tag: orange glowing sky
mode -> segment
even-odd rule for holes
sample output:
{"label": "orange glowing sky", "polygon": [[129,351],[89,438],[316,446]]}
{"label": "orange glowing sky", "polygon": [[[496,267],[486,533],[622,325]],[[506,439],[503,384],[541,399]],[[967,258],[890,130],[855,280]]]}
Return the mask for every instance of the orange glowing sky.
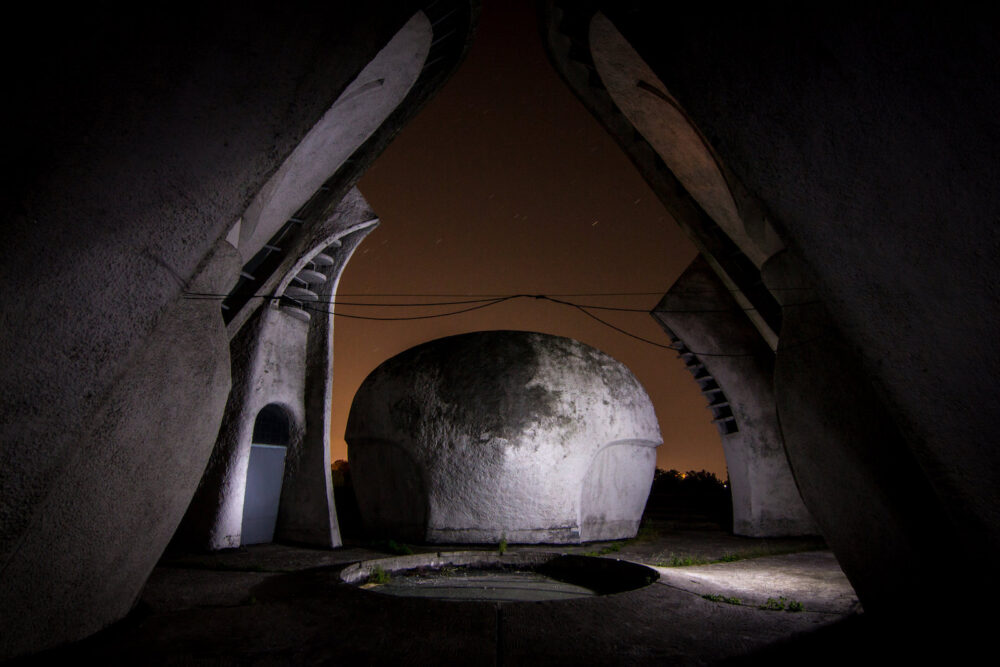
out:
{"label": "orange glowing sky", "polygon": [[[362,243],[345,270],[338,291],[338,301],[406,301],[347,295],[416,294],[460,294],[666,292],[697,252],[619,148],[558,77],[543,53],[532,2],[484,3],[483,15],[468,59],[434,99],[405,128],[362,179],[359,188],[382,220],[380,226]],[[720,440],[698,387],[674,352],[647,345],[607,328],[570,307],[524,298],[453,317],[405,322],[373,322],[336,318],[332,445],[332,459],[348,458],[343,436],[351,401],[362,380],[382,361],[421,342],[448,335],[487,329],[524,329],[571,337],[600,349],[626,364],[645,386],[655,406],[665,444],[658,451],[658,467],[711,471],[725,478],[725,464]],[[668,344],[669,340],[648,314],[604,312],[600,316],[638,335]],[[652,309],[659,295],[571,298],[576,302]],[[444,312],[449,308],[369,308],[337,306],[339,312],[386,317]]]}

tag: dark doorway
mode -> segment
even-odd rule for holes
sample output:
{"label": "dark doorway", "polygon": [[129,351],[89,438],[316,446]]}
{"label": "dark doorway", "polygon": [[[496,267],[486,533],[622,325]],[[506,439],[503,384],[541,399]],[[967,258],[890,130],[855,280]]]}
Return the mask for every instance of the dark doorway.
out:
{"label": "dark doorway", "polygon": [[269,404],[262,409],[256,419],[252,438],[245,493],[241,535],[243,545],[273,542],[281,492],[285,459],[290,433],[288,417],[283,409],[275,404]]}

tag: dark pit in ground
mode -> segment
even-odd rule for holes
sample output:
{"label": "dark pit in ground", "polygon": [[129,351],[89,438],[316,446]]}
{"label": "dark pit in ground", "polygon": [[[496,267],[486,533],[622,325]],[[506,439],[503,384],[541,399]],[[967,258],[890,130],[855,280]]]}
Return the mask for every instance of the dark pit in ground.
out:
{"label": "dark pit in ground", "polygon": [[468,551],[464,552],[444,552],[364,561],[345,569],[340,576],[344,581],[374,592],[391,595],[452,600],[515,601],[563,600],[625,592],[646,586],[658,580],[657,571],[639,564],[607,558],[559,554],[548,552],[522,552],[507,554]]}

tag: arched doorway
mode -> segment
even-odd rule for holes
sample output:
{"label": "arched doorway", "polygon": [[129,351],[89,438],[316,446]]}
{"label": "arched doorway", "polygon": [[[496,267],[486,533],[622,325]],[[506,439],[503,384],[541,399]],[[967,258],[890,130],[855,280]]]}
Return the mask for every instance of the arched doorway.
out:
{"label": "arched doorway", "polygon": [[286,455],[290,437],[289,419],[283,408],[273,402],[261,409],[255,420],[250,450],[243,509],[241,541],[244,545],[272,542],[277,521]]}

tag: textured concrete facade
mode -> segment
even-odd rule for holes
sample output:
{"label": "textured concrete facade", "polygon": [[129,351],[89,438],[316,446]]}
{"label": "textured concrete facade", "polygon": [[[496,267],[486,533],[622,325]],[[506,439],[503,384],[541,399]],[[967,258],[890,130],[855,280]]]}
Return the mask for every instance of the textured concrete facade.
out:
{"label": "textured concrete facade", "polygon": [[[279,284],[279,295],[302,270],[317,270],[327,278],[315,288],[321,297],[303,310],[280,298],[269,299],[240,330],[231,345],[233,386],[212,457],[173,544],[175,548],[212,550],[239,547],[251,438],[257,416],[266,405],[277,405],[284,411],[291,428],[275,539],[328,547],[341,545],[329,477],[329,439],[332,381],[333,298],[341,272],[358,244],[378,223],[359,191],[353,189],[327,221],[313,229],[312,234],[321,244],[303,256]],[[331,263],[319,265],[312,263],[321,252]]]}
{"label": "textured concrete facade", "polygon": [[[321,245],[308,233],[338,205],[373,159],[454,69],[471,36],[475,4],[442,0],[432,3],[268,3],[241,8],[205,2],[194,15],[153,4],[24,5],[19,39],[4,40],[7,94],[4,153],[13,168],[3,182],[0,269],[2,329],[0,403],[0,661],[85,636],[124,616],[183,515],[219,435],[232,379],[229,347],[259,308],[244,305],[225,323],[217,301],[185,299],[185,292],[224,295],[289,212],[298,220],[279,263],[251,289],[273,295],[303,256]],[[1000,584],[993,564],[1000,553],[1000,460],[996,446],[1000,261],[998,231],[1000,154],[997,21],[991,8],[864,5],[593,2],[541,1],[543,34],[558,72],[618,141],[775,353],[774,396],[786,451],[803,499],[870,612],[892,617],[919,610],[936,620],[996,597]],[[421,8],[428,18],[392,65],[417,76],[408,92],[387,79],[380,104],[362,105],[362,96],[383,86],[357,78]],[[356,81],[341,127],[357,132],[325,146],[320,175],[300,171],[314,160],[285,162]],[[310,425],[314,392],[306,373],[303,441],[324,436]],[[589,475],[596,499],[611,468],[594,457]],[[550,515],[584,540],[588,522],[569,513]],[[395,469],[402,484],[423,484],[416,463]],[[279,173],[318,187],[311,193],[299,183],[277,198]],[[945,568],[952,578],[948,587],[926,588],[927,574]],[[322,483],[313,477],[290,485],[322,499]],[[305,367],[324,364],[308,334]],[[433,507],[406,508],[425,518]]]}
{"label": "textured concrete facade", "polygon": [[[775,352],[774,392],[787,452],[802,497],[869,611],[912,614],[923,573],[944,562],[989,564],[1000,551],[1000,460],[991,439],[998,412],[994,396],[1000,361],[992,333],[999,327],[994,287],[1000,275],[997,246],[997,132],[989,111],[1000,98],[992,63],[997,63],[996,17],[977,11],[924,12],[918,8],[876,5],[866,7],[681,5],[601,2],[582,4],[554,0],[543,4],[543,19],[550,56],[567,83],[611,131]],[[698,170],[669,152],[670,133],[687,124],[683,149],[696,152]],[[965,590],[1000,590],[1000,579],[993,575],[957,587]],[[738,213],[735,226],[728,197],[718,198],[720,174]],[[928,542],[930,534],[954,548],[950,556]]]}
{"label": "textured concrete facade", "polygon": [[630,370],[605,354],[571,339],[520,331],[487,331],[449,337],[420,345],[383,363],[362,383],[353,403],[346,434],[355,489],[366,525],[377,534],[436,542],[482,542],[565,543],[635,536],[655,469],[655,448],[662,443],[651,401]]}
{"label": "textured concrete facade", "polygon": [[799,494],[785,451],[784,439],[779,423],[773,388],[774,354],[706,261],[699,256],[675,283],[653,311],[653,315],[684,350],[681,355],[705,395],[722,438],[733,499],[733,530],[736,534],[756,537],[814,534],[818,531]]}
{"label": "textured concrete facade", "polygon": [[[231,386],[230,344],[260,305],[259,300],[224,316],[217,296],[232,293],[275,219],[298,206],[280,258],[249,292],[274,294],[280,280],[319,242],[309,234],[334,211],[372,160],[456,67],[469,38],[475,10],[467,3],[444,1],[422,14],[420,3],[372,3],[363,10],[341,4],[302,8],[276,2],[237,11],[218,5],[201,7],[194,22],[188,13],[108,4],[97,8],[67,8],[56,17],[29,7],[23,35],[46,51],[9,78],[10,94],[21,102],[4,110],[6,125],[19,128],[5,142],[5,156],[22,167],[4,186],[0,279],[3,285],[2,405],[0,409],[0,599],[0,660],[86,636],[124,616],[181,520],[213,450]],[[290,479],[289,492],[320,499],[308,522],[329,536],[336,530],[323,491],[328,490],[323,411],[295,424],[303,432],[315,477]],[[331,111],[337,112],[333,143],[305,144],[334,159],[285,162]],[[280,170],[283,164],[311,167],[307,187],[273,188]],[[302,353],[329,376],[329,337]],[[408,25],[393,51],[358,81],[361,74]],[[282,205],[270,218],[254,214],[261,200]],[[37,273],[40,266],[55,289],[39,291]],[[291,331],[303,321],[280,324]]]}

